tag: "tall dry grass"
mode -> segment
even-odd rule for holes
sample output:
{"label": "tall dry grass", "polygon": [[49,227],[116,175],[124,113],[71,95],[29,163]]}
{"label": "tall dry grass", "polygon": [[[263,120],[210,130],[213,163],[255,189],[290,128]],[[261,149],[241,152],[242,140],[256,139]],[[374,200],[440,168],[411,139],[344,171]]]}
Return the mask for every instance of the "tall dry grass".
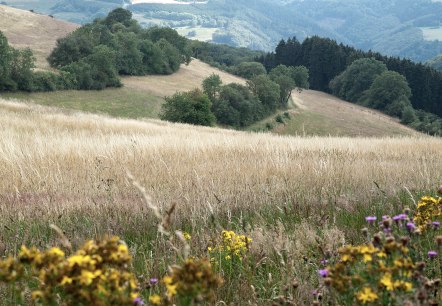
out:
{"label": "tall dry grass", "polygon": [[208,214],[212,210],[220,213],[240,209],[256,209],[265,204],[277,205],[287,202],[320,207],[326,203],[333,203],[345,210],[352,210],[352,204],[381,193],[392,194],[405,187],[411,190],[425,190],[434,188],[442,179],[442,139],[429,137],[401,138],[320,138],[284,137],[265,134],[256,134],[152,121],[119,120],[100,116],[70,113],[9,101],[0,101],[0,194],[3,211],[9,204],[12,210],[19,208],[22,215],[32,214],[41,209],[58,212],[80,207],[94,210],[95,203],[109,203],[114,206],[122,205],[135,207],[142,202],[127,177],[127,171],[133,174],[162,208],[173,202],[178,202],[178,217],[195,217]]}
{"label": "tall dry grass", "polygon": [[[429,137],[377,138],[288,137],[240,132],[168,123],[153,120],[145,121],[125,120],[58,110],[11,101],[0,100],[0,224],[0,257],[16,253],[21,244],[43,248],[60,244],[57,235],[51,231],[49,224],[58,224],[74,246],[79,246],[87,239],[108,234],[118,235],[127,242],[134,259],[134,272],[145,277],[162,278],[170,265],[180,262],[176,246],[183,244],[173,236],[166,237],[157,232],[158,219],[128,176],[129,171],[145,189],[163,217],[174,202],[177,208],[171,215],[168,231],[185,230],[191,233],[191,256],[207,257],[207,245],[223,229],[231,229],[252,236],[251,255],[239,272],[231,269],[223,270],[225,285],[217,292],[218,300],[237,305],[270,305],[278,295],[291,292],[299,306],[312,304],[311,292],[319,286],[317,274],[318,264],[325,252],[333,255],[342,244],[361,242],[358,229],[365,225],[365,215],[398,214],[404,206],[412,204],[411,197],[434,189],[442,180],[442,139]],[[9,293],[0,287],[0,305],[11,305],[13,300]],[[299,286],[297,290],[291,287],[295,281]],[[143,292],[145,299],[149,294],[148,290]]]}

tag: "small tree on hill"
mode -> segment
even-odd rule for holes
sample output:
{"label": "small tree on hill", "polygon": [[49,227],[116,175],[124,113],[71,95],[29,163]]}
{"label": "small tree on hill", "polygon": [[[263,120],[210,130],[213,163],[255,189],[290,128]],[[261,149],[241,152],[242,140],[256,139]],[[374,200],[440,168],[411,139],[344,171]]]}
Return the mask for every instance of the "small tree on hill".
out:
{"label": "small tree on hill", "polygon": [[166,97],[165,102],[162,107],[162,112],[159,117],[163,120],[207,126],[213,126],[215,122],[215,117],[211,110],[212,103],[207,96],[200,89],[195,89],[194,91],[178,93],[170,97]]}
{"label": "small tree on hill", "polygon": [[398,73],[393,71],[386,71],[380,75],[375,79],[368,92],[367,97],[366,105],[384,111],[389,114],[395,116],[399,116],[406,107],[411,106],[410,98],[411,96],[411,90],[405,77]]}
{"label": "small tree on hill", "polygon": [[308,69],[302,66],[296,67],[288,67],[284,65],[279,65],[271,70],[269,74],[270,79],[279,85],[280,89],[280,102],[281,106],[286,106],[291,96],[291,92],[296,88],[308,88],[308,77],[309,79]]}
{"label": "small tree on hill", "polygon": [[219,75],[213,73],[213,74],[205,79],[204,79],[202,84],[204,92],[209,98],[212,102],[213,103],[218,95],[221,89],[222,83],[222,81]]}

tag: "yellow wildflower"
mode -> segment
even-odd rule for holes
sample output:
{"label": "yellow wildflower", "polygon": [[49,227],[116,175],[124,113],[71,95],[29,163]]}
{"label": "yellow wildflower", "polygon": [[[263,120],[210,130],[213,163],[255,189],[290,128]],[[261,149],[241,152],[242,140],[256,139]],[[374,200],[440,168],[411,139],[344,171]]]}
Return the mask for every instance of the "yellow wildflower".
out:
{"label": "yellow wildflower", "polygon": [[191,240],[191,235],[187,232],[183,232],[183,236],[187,241]]}
{"label": "yellow wildflower", "polygon": [[32,300],[35,301],[44,297],[44,295],[42,291],[38,290],[37,291],[33,291],[31,295]]}
{"label": "yellow wildflower", "polygon": [[394,285],[392,281],[392,277],[391,273],[388,272],[384,274],[380,281],[381,284],[385,286],[388,291],[393,291],[394,289]]}
{"label": "yellow wildflower", "polygon": [[68,277],[69,276],[64,276],[60,284],[63,286],[63,285],[70,284],[73,282],[72,278]]}
{"label": "yellow wildflower", "polygon": [[364,255],[363,259],[364,263],[371,262],[373,260],[372,255],[368,254],[364,254]]}
{"label": "yellow wildflower", "polygon": [[372,289],[368,287],[364,287],[357,295],[357,299],[361,302],[365,304],[366,303],[373,302],[377,300],[378,299],[378,295]]}
{"label": "yellow wildflower", "polygon": [[86,285],[90,285],[96,277],[97,277],[101,275],[101,271],[99,270],[93,272],[86,270],[82,270],[80,275],[79,278],[80,283]]}
{"label": "yellow wildflower", "polygon": [[149,297],[149,302],[154,305],[160,305],[161,303],[161,297],[158,295],[156,294]]}

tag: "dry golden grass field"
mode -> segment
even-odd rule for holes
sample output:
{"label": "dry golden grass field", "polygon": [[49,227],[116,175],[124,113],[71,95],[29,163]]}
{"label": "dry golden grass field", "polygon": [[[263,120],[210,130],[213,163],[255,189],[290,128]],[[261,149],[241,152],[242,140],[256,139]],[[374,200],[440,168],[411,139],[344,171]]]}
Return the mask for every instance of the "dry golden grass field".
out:
{"label": "dry golden grass field", "polygon": [[10,210],[32,218],[36,211],[61,213],[79,207],[95,210],[97,202],[124,206],[140,204],[140,200],[126,177],[127,170],[132,173],[162,208],[177,200],[180,214],[195,217],[208,214],[209,208],[222,214],[237,209],[253,209],[266,204],[276,205],[291,201],[306,205],[321,198],[325,201],[333,201],[343,209],[353,209],[348,201],[363,201],[379,192],[373,181],[386,193],[393,194],[405,187],[411,190],[426,190],[440,182],[442,170],[442,139],[429,137],[379,138],[285,137],[167,123],[153,120],[145,121],[119,120],[101,116],[59,111],[38,106],[2,100],[0,107],[0,191],[3,214]]}
{"label": "dry golden grass field", "polygon": [[62,21],[46,16],[28,11],[12,8],[4,5],[0,5],[0,31],[4,32],[11,45],[18,48],[24,48],[28,47],[32,49],[37,60],[36,64],[37,68],[44,69],[48,69],[49,65],[46,60],[51,51],[54,47],[57,39],[65,36],[80,26],[75,24]]}

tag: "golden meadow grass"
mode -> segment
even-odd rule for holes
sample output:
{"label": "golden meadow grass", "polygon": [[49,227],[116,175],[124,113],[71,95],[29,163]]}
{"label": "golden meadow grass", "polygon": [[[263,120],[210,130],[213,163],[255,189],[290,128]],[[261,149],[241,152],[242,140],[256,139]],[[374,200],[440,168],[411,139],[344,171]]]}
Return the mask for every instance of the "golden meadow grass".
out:
{"label": "golden meadow grass", "polygon": [[[336,250],[339,246],[356,239],[365,215],[385,213],[398,213],[404,203],[413,205],[412,197],[433,190],[442,180],[442,142],[441,138],[425,137],[381,138],[285,137],[266,134],[257,134],[168,123],[152,120],[144,121],[124,120],[57,110],[11,101],[0,101],[0,221],[5,229],[0,235],[0,254],[16,254],[21,244],[45,247],[57,245],[57,236],[48,228],[51,223],[59,225],[74,245],[79,246],[87,239],[105,234],[118,235],[127,242],[140,275],[162,278],[168,266],[177,260],[178,256],[170,244],[180,245],[179,240],[162,240],[156,230],[156,219],[127,175],[129,171],[146,190],[163,215],[173,202],[177,209],[171,216],[172,230],[188,230],[192,237],[190,244],[193,254],[207,254],[207,247],[223,228],[244,233],[253,239],[251,250],[257,259],[251,269],[244,269],[240,274],[224,272],[225,284],[216,298],[239,305],[251,299],[253,305],[267,304],[296,280],[298,290],[295,296],[300,306],[311,298],[311,291],[318,286],[316,261],[318,250]],[[219,223],[212,227],[214,217]]]}
{"label": "golden meadow grass", "polygon": [[126,172],[130,171],[147,190],[154,200],[162,205],[177,201],[183,213],[197,215],[207,209],[207,201],[216,210],[257,207],[262,204],[280,202],[298,197],[307,200],[318,195],[333,199],[361,200],[379,192],[373,182],[377,183],[384,191],[393,193],[404,187],[421,190],[432,189],[442,177],[442,142],[440,138],[423,137],[409,138],[318,138],[280,137],[267,134],[254,134],[166,123],[158,121],[129,121],[76,113],[69,114],[14,102],[1,102],[0,179],[1,194],[6,198],[21,194],[36,197],[39,203],[51,208],[47,202],[47,196],[60,197],[54,205],[69,209],[70,202],[88,206],[93,198],[111,194],[115,196],[133,195],[135,191],[126,178]]}

